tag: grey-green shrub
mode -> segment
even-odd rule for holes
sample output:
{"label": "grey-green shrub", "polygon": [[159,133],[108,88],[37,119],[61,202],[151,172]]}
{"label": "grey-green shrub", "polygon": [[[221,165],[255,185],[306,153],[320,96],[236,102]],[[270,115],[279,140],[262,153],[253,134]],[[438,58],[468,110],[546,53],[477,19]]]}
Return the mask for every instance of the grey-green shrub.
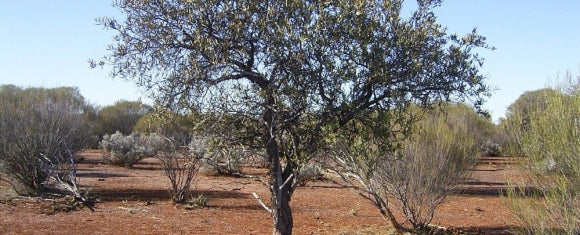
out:
{"label": "grey-green shrub", "polygon": [[314,164],[307,164],[300,169],[297,179],[296,179],[298,186],[305,186],[308,182],[313,181],[319,180],[323,178],[323,176],[321,168]]}
{"label": "grey-green shrub", "polygon": [[[202,160],[203,166],[207,173],[214,173],[222,175],[230,175],[242,173],[242,166],[246,163],[249,153],[243,146],[226,144],[226,142],[219,138],[214,136],[211,140],[206,140],[203,146],[206,146],[207,154],[205,154]],[[194,138],[192,142],[193,144],[196,140]]]}
{"label": "grey-green shrub", "polygon": [[502,156],[503,152],[502,153],[502,148],[500,144],[489,141],[484,141],[480,144],[479,149],[480,153],[484,156],[492,156],[496,157],[498,156]]}
{"label": "grey-green shrub", "polygon": [[163,142],[158,135],[154,134],[147,135],[136,132],[126,136],[119,132],[117,132],[111,135],[104,135],[102,140],[100,143],[100,147],[104,150],[106,154],[103,158],[104,162],[108,164],[126,167],[130,167],[132,166],[146,157],[152,157],[156,155],[157,151],[163,146]]}

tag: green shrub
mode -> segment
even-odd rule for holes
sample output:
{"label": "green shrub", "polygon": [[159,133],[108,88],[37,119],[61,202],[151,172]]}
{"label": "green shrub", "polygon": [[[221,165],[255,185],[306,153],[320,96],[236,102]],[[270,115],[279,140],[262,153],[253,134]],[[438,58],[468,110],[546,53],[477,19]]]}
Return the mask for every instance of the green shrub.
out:
{"label": "green shrub", "polygon": [[[578,155],[580,151],[580,95],[576,92],[565,92],[578,85],[568,82],[562,84],[558,90],[544,89],[538,94],[542,97],[541,102],[536,102],[528,105],[525,112],[513,112],[507,118],[512,136],[516,139],[520,150],[526,159],[521,165],[522,169],[527,177],[525,181],[517,181],[511,182],[518,187],[507,192],[507,203],[512,209],[518,220],[525,226],[518,233],[551,234],[577,234],[580,227],[580,159]],[[536,189],[530,192],[529,187]]]}
{"label": "green shrub", "polygon": [[88,107],[77,89],[64,87],[51,89],[37,88],[20,89],[14,86],[1,86],[0,91],[0,163],[3,167],[3,172],[6,176],[6,180],[12,184],[17,192],[22,195],[38,195],[43,193],[48,179],[53,178],[59,181],[58,185],[77,192],[74,153],[86,146],[90,139],[91,128],[88,122],[87,111]]}

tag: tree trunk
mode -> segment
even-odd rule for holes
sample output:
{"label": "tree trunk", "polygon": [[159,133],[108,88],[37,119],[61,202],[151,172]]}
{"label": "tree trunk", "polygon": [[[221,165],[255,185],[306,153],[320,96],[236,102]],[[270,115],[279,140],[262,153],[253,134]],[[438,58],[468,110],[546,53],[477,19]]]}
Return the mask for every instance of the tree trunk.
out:
{"label": "tree trunk", "polygon": [[289,204],[290,202],[290,197],[291,183],[284,184],[286,180],[283,176],[282,171],[282,167],[280,161],[280,154],[278,149],[278,145],[275,138],[271,137],[268,146],[267,152],[269,157],[270,169],[270,175],[271,195],[272,214],[274,225],[273,235],[288,235],[292,234],[293,220],[291,209]]}
{"label": "tree trunk", "polygon": [[[274,228],[273,235],[291,235],[293,226],[293,220],[291,208],[289,204],[290,200],[288,190],[282,189],[280,191],[281,195],[277,195],[282,199],[278,202],[282,203],[276,207],[273,212],[274,216]],[[288,187],[283,187],[286,188]]]}
{"label": "tree trunk", "polygon": [[276,138],[277,128],[275,117],[275,110],[272,109],[275,107],[275,100],[269,89],[266,92],[266,108],[263,117],[265,125],[264,136],[269,163],[269,182],[271,194],[271,214],[273,218],[274,226],[273,235],[292,235],[293,219],[290,205],[290,201],[292,184],[291,182],[285,183],[285,182],[289,176],[284,177],[280,159],[280,155],[279,146]]}

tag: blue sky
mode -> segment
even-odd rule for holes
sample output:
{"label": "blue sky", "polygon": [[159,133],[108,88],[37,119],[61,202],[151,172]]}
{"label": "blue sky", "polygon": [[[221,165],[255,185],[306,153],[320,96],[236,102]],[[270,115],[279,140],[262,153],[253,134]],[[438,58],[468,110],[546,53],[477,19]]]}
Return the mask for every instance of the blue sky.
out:
{"label": "blue sky", "polygon": [[[65,86],[74,86],[79,87],[81,94],[92,103],[96,105],[110,105],[121,99],[130,100],[147,99],[142,96],[142,91],[131,82],[110,78],[106,69],[90,69],[87,61],[91,58],[99,58],[107,53],[106,49],[111,40],[112,33],[95,24],[94,18],[105,16],[119,16],[118,11],[112,7],[109,0],[50,0],[0,0],[0,84],[12,84],[25,87],[34,86],[52,87]],[[486,60],[482,74],[489,77],[488,83],[497,89],[484,107],[491,111],[494,120],[504,116],[506,107],[513,102],[525,91],[540,89],[569,69],[574,74],[580,74],[580,1],[573,0],[544,1],[540,0],[449,0],[436,10],[440,22],[448,28],[448,32],[461,35],[470,32],[475,26],[479,33],[487,37],[489,44],[498,49],[493,51],[483,50],[479,52]]]}

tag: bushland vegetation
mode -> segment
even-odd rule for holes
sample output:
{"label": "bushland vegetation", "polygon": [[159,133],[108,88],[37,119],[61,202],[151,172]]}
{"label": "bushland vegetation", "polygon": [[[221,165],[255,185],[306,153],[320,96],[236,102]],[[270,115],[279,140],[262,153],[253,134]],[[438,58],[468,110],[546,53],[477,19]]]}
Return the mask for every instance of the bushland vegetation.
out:
{"label": "bushland vegetation", "polygon": [[[268,160],[269,176],[266,182],[271,193],[269,204],[261,203],[272,216],[275,234],[291,234],[293,223],[292,211],[289,203],[296,187],[301,170],[310,160],[324,149],[324,139],[353,122],[366,125],[365,115],[374,114],[384,118],[392,117],[387,113],[404,112],[410,104],[427,107],[440,100],[469,99],[478,107],[489,90],[480,71],[483,61],[474,50],[481,48],[490,48],[483,37],[474,30],[463,36],[448,34],[443,26],[438,23],[434,10],[442,1],[418,1],[409,14],[402,14],[403,1],[206,1],[117,1],[113,4],[124,14],[124,20],[103,17],[97,22],[117,34],[110,46],[110,54],[101,59],[92,62],[92,66],[111,65],[113,76],[131,80],[151,91],[153,98],[163,107],[185,114],[202,113],[206,117],[232,115],[235,119],[255,124],[233,131],[226,143],[240,144],[264,153]],[[218,126],[232,120],[222,119]]]}
{"label": "bushland vegetation", "polygon": [[[469,169],[476,163],[478,148],[477,141],[486,141],[493,136],[485,129],[492,125],[489,118],[476,113],[474,109],[462,104],[443,104],[432,110],[423,110],[416,107],[398,119],[418,119],[418,121],[406,121],[396,125],[386,124],[390,130],[398,130],[395,135],[380,131],[376,128],[366,129],[359,125],[351,126],[359,131],[356,135],[338,135],[329,140],[331,148],[329,169],[341,176],[348,185],[355,188],[361,196],[371,201],[383,216],[401,230],[408,229],[426,232],[437,207],[442,203],[447,196],[453,193],[455,188],[467,178]],[[393,210],[401,210],[413,228],[403,228],[393,215]],[[393,203],[389,203],[389,197],[395,198],[402,207],[393,209]]]}
{"label": "bushland vegetation", "polygon": [[578,89],[580,82],[580,77],[574,77],[567,72],[565,78],[552,87],[523,94],[510,108],[508,115],[501,125],[510,136],[511,149],[515,154],[524,158],[520,165],[527,177],[511,182],[517,187],[507,191],[507,201],[519,221],[524,225],[522,229],[515,231],[522,234],[578,234],[580,230],[580,158],[578,154],[580,150],[580,93]]}
{"label": "bushland vegetation", "polygon": [[0,90],[0,163],[5,180],[9,182],[20,195],[41,195],[53,185],[58,188],[64,189],[78,198],[83,198],[76,182],[75,153],[93,143],[90,118],[94,116],[94,110],[89,106],[76,88],[65,87],[48,89],[42,88],[28,88],[24,89],[10,85],[3,85]]}

